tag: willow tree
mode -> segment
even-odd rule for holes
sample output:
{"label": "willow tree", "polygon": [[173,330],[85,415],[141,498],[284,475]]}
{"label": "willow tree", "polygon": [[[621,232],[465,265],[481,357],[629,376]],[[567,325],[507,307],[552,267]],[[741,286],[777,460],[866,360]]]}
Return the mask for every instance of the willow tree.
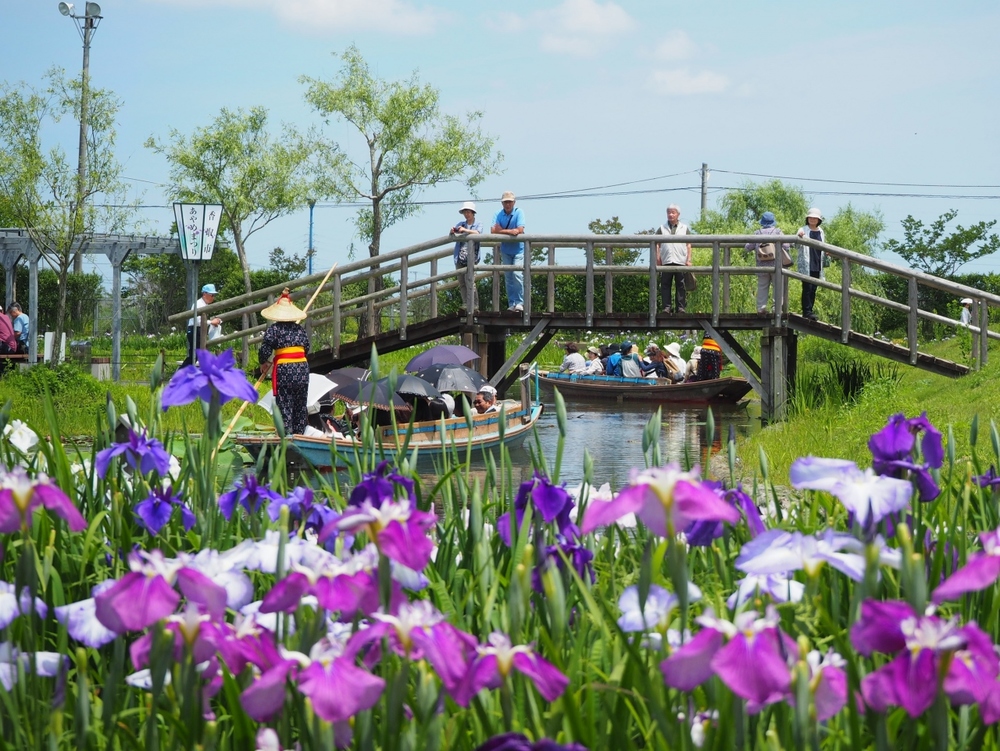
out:
{"label": "willow tree", "polygon": [[124,233],[135,214],[137,202],[128,200],[128,188],[120,178],[122,169],[114,154],[116,139],[115,121],[121,103],[109,90],[91,88],[89,96],[87,165],[83,181],[79,182],[77,170],[53,135],[51,124],[65,118],[78,119],[80,81],[67,79],[62,69],[52,69],[46,75],[44,89],[36,89],[23,83],[18,85],[0,84],[0,204],[4,218],[25,229],[44,260],[58,274],[58,295],[55,330],[57,342],[66,328],[68,278],[75,255],[86,251],[96,232]]}
{"label": "willow tree", "polygon": [[[414,199],[423,188],[451,181],[463,182],[471,190],[487,176],[498,173],[502,155],[494,150],[495,140],[480,129],[481,112],[470,112],[462,117],[441,113],[438,91],[429,85],[421,83],[415,73],[406,81],[385,81],[374,76],[357,48],[352,46],[341,55],[343,66],[334,81],[324,81],[303,76],[300,80],[307,86],[306,99],[328,122],[333,119],[346,121],[359,133],[368,148],[357,152],[357,158],[345,158],[354,153],[348,147],[329,163],[329,193],[338,200],[365,202],[354,218],[357,233],[368,245],[370,257],[375,258],[380,254],[382,233],[389,227],[421,211]],[[370,293],[382,289],[382,278],[373,276],[369,284]]]}
{"label": "willow tree", "polygon": [[[147,147],[165,156],[170,164],[170,194],[177,201],[197,203],[217,203],[223,206],[224,225],[231,235],[242,269],[245,292],[253,291],[246,251],[247,240],[274,220],[306,205],[317,189],[313,159],[317,145],[316,140],[299,134],[286,125],[280,138],[272,136],[268,128],[268,111],[259,105],[248,110],[224,108],[210,125],[197,128],[189,137],[172,128],[166,141],[159,141],[152,137],[145,142]],[[330,147],[328,154],[335,154],[335,148]]]}

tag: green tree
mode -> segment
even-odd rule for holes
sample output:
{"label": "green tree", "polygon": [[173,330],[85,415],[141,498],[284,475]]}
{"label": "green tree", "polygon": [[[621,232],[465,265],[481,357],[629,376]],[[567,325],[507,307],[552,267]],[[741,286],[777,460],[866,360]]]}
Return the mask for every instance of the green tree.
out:
{"label": "green tree", "polygon": [[224,108],[210,125],[196,129],[189,138],[172,128],[167,142],[149,138],[146,146],[170,161],[171,195],[179,201],[222,204],[225,224],[232,237],[242,272],[244,292],[252,291],[251,274],[245,248],[246,240],[273,220],[306,205],[318,188],[315,169],[316,140],[297,133],[287,125],[279,139],[269,134],[267,109],[257,106],[248,110]]}
{"label": "green tree", "polygon": [[706,212],[705,219],[694,223],[693,227],[701,234],[743,234],[758,228],[761,215],[768,210],[774,213],[779,227],[788,234],[792,234],[801,226],[808,207],[807,198],[801,188],[788,185],[778,179],[760,184],[746,182],[740,188],[728,191],[719,199],[718,210]]}
{"label": "green tree", "polygon": [[958,211],[953,209],[944,213],[926,229],[923,223],[909,215],[901,222],[904,232],[904,241],[889,240],[884,243],[883,249],[900,255],[913,268],[935,276],[951,277],[964,265],[973,260],[1000,250],[1000,237],[989,232],[997,221],[980,222],[968,228],[957,225],[954,231],[946,235],[946,226],[957,217]]}
{"label": "green tree", "polygon": [[307,267],[307,260],[304,256],[297,254],[289,254],[280,247],[275,247],[269,254],[269,265],[270,269],[278,274],[291,279],[297,278],[304,275]]}
{"label": "green tree", "polygon": [[849,203],[823,223],[827,243],[870,256],[875,256],[879,244],[878,240],[885,227],[883,217],[879,211],[869,212],[858,211]]}
{"label": "green tree", "polygon": [[[45,145],[51,124],[64,118],[78,116],[80,81],[68,80],[60,68],[47,72],[45,90],[36,90],[23,83],[17,86],[0,83],[0,207],[5,219],[27,230],[32,241],[59,278],[54,328],[57,340],[66,329],[68,278],[75,254],[86,251],[96,232],[125,233],[135,213],[136,201],[128,199],[128,188],[120,178],[121,167],[114,154],[116,138],[115,122],[121,102],[108,90],[91,88],[89,97],[87,166],[83,183],[79,183],[77,173],[60,144]],[[96,195],[103,197],[99,205],[89,199]]]}
{"label": "green tree", "polygon": [[[343,201],[363,201],[367,204],[356,214],[355,223],[358,234],[367,243],[371,259],[379,256],[382,234],[385,229],[421,210],[413,199],[423,188],[445,182],[462,181],[472,190],[486,176],[497,172],[502,156],[494,150],[494,139],[483,133],[478,124],[482,117],[480,112],[468,113],[464,119],[440,113],[438,90],[419,82],[416,73],[407,81],[384,81],[374,76],[357,48],[351,45],[342,55],[343,66],[336,80],[329,82],[304,76],[300,79],[307,87],[305,98],[323,117],[345,120],[364,138],[367,149],[363,159],[345,159],[340,152],[331,152],[327,159],[330,194]],[[372,293],[383,288],[383,278],[373,275],[368,288]]]}

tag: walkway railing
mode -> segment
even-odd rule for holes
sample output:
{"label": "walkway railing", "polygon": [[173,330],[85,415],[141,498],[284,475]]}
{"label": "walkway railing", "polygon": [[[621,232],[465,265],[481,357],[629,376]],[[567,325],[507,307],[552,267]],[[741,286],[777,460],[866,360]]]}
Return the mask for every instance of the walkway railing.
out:
{"label": "walkway railing", "polygon": [[[656,265],[655,248],[662,235],[576,235],[524,235],[519,238],[525,245],[523,266],[504,266],[497,251],[492,253],[493,262],[456,270],[451,261],[454,238],[442,237],[338,267],[323,288],[332,298],[313,305],[305,325],[315,331],[321,326],[335,358],[346,336],[346,322],[357,317],[356,337],[373,336],[386,310],[398,321],[391,334],[405,340],[408,325],[438,316],[440,293],[457,287],[459,272],[492,281],[492,299],[480,300],[482,309],[501,312],[500,281],[505,271],[521,271],[524,276],[524,324],[530,323],[533,315],[555,312],[557,276],[581,276],[585,278],[585,304],[583,325],[590,328],[596,316],[616,313],[613,280],[620,276],[648,276],[648,325],[657,327],[658,272],[678,269]],[[919,320],[929,321],[958,329],[961,323],[920,308],[920,290],[926,288],[972,299],[973,356],[978,366],[987,361],[987,339],[1000,339],[1000,333],[988,330],[989,307],[1000,307],[999,296],[835,246],[795,236],[767,236],[767,241],[817,248],[840,262],[841,280],[837,283],[806,276],[780,266],[781,254],[777,254],[773,267],[758,267],[744,245],[761,241],[760,235],[695,235],[686,238],[696,248],[711,249],[711,264],[687,267],[702,283],[711,280],[711,309],[702,312],[717,328],[722,314],[753,311],[732,311],[732,283],[737,277],[770,274],[806,282],[840,293],[840,324],[842,341],[848,344],[854,303],[862,301],[906,315],[906,341],[912,365],[917,361]],[[201,312],[230,321],[258,312],[271,303],[286,285],[292,290],[292,299],[308,298],[325,276],[326,271],[209,305]],[[865,269],[906,280],[907,300],[883,298],[854,284]],[[230,345],[237,340],[253,343],[267,326],[263,324],[215,339],[209,344],[214,347]],[[785,324],[784,283],[773,284],[774,304],[769,323],[777,328]],[[639,250],[637,263],[630,265],[613,265],[613,250],[623,248]],[[532,288],[543,284],[546,290],[544,311],[532,311]],[[509,237],[484,235],[480,240],[484,254]],[[596,280],[604,279],[604,301],[595,300]],[[186,322],[192,311],[170,316],[173,322]],[[534,250],[542,250],[543,263],[532,263]],[[375,282],[378,278],[392,280],[381,290]],[[475,321],[475,312],[467,311],[469,325]]]}

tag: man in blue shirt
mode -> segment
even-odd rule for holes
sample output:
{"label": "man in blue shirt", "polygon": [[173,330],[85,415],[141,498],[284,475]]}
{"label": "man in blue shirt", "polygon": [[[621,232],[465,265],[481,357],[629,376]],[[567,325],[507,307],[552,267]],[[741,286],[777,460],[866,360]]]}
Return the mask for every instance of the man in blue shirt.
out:
{"label": "man in blue shirt", "polygon": [[[515,208],[515,194],[507,190],[501,197],[502,209],[496,215],[491,233],[515,237],[524,233],[524,220],[522,210]],[[523,311],[523,271],[505,271],[506,292],[510,311],[519,312]],[[503,242],[499,247],[503,265],[523,265],[524,242]]]}
{"label": "man in blue shirt", "polygon": [[29,318],[23,311],[19,303],[13,302],[9,307],[9,311],[12,322],[12,326],[17,342],[17,352],[23,354],[28,353],[29,329]]}

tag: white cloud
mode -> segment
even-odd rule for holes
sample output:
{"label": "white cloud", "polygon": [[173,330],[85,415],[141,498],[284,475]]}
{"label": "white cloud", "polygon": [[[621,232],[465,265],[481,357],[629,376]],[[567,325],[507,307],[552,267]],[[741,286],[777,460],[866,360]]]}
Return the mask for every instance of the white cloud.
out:
{"label": "white cloud", "polygon": [[659,70],[652,73],[649,83],[651,88],[658,93],[671,96],[678,96],[711,93],[721,93],[729,87],[729,79],[723,75],[709,71],[693,72],[686,68],[670,70]]}
{"label": "white cloud", "polygon": [[673,30],[668,32],[654,50],[653,55],[655,59],[663,61],[678,61],[694,57],[698,51],[698,46],[683,30]]}
{"label": "white cloud", "polygon": [[376,30],[392,34],[411,35],[427,34],[433,31],[448,17],[444,12],[428,7],[418,7],[406,0],[154,0],[162,4],[194,6],[203,9],[209,7],[253,8],[272,13],[289,27],[309,34],[362,30]]}
{"label": "white cloud", "polygon": [[592,56],[611,40],[637,27],[636,22],[622,7],[611,1],[601,3],[596,0],[565,0],[554,8],[536,12],[532,19],[534,26],[544,32],[539,43],[544,51],[575,56]]}

